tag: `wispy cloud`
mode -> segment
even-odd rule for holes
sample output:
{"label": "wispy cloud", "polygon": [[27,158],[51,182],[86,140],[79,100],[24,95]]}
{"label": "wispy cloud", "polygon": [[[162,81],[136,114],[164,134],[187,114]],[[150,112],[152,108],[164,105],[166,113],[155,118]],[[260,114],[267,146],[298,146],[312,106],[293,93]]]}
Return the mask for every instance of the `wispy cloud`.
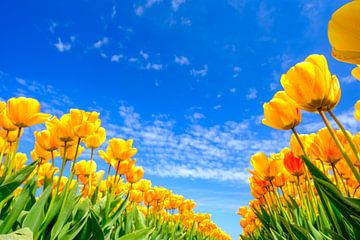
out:
{"label": "wispy cloud", "polygon": [[172,9],[173,11],[177,11],[181,5],[185,3],[187,1],[185,0],[172,0],[171,3]]}
{"label": "wispy cloud", "polygon": [[190,74],[194,76],[198,76],[205,77],[208,73],[208,66],[209,65],[205,64],[202,69],[192,69],[190,72]]}
{"label": "wispy cloud", "polygon": [[108,37],[103,37],[103,38],[97,41],[93,44],[93,47],[98,49],[109,43],[109,41]]}
{"label": "wispy cloud", "polygon": [[111,62],[119,62],[122,57],[123,59],[123,55],[119,54],[115,54],[111,56]]}
{"label": "wispy cloud", "polygon": [[246,99],[251,100],[256,99],[257,97],[257,90],[254,88],[250,88],[246,96]]}
{"label": "wispy cloud", "polygon": [[60,52],[65,52],[70,50],[72,46],[71,47],[71,43],[67,42],[64,42],[60,39],[62,38],[58,38],[57,44],[56,42],[54,45],[58,50]]}
{"label": "wispy cloud", "polygon": [[149,70],[158,70],[158,71],[163,69],[163,65],[162,64],[152,63],[147,63],[145,67],[144,68],[144,69]]}
{"label": "wispy cloud", "polygon": [[189,65],[190,63],[189,59],[187,57],[183,56],[175,56],[175,60],[174,58],[175,63],[179,64],[180,65]]}
{"label": "wispy cloud", "polygon": [[145,4],[143,5],[141,5],[135,6],[135,14],[138,16],[142,16],[144,13],[145,9],[149,9],[150,8],[157,4],[161,3],[163,1],[161,0],[147,0]]}
{"label": "wispy cloud", "polygon": [[358,81],[351,75],[349,75],[344,77],[343,77],[339,79],[342,83],[348,84],[353,83]]}
{"label": "wispy cloud", "polygon": [[261,27],[266,31],[269,32],[274,22],[274,18],[273,13],[275,12],[275,8],[274,7],[270,8],[268,7],[266,2],[264,1],[262,1],[259,6],[258,13],[257,11],[258,22]]}

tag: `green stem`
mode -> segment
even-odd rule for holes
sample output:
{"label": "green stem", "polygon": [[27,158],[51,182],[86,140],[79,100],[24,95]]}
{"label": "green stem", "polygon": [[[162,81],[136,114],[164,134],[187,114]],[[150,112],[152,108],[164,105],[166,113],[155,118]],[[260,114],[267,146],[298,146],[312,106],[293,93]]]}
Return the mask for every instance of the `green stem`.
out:
{"label": "green stem", "polygon": [[356,169],[354,165],[349,157],[346,153],[337,136],[334,130],[330,124],[325,114],[322,110],[320,110],[318,111],[321,117],[330,133],[330,134],[335,142],[344,158],[349,166],[355,177],[358,182],[359,184],[360,182],[360,177],[359,173]]}
{"label": "green stem", "polygon": [[355,155],[358,162],[360,165],[360,156],[354,143],[351,138],[351,135],[349,134],[341,123],[333,113],[330,109],[328,112],[345,136],[354,154]]}

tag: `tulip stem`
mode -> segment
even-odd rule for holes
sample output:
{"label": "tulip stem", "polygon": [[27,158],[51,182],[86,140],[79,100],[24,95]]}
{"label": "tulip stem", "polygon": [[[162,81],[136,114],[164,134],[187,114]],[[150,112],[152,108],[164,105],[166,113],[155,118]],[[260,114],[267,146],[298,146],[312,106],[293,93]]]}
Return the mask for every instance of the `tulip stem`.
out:
{"label": "tulip stem", "polygon": [[330,109],[328,112],[329,114],[334,120],[338,126],[345,136],[354,154],[355,155],[358,162],[360,165],[360,156],[353,141],[352,142],[351,135],[349,133],[344,127],[338,119]]}
{"label": "tulip stem", "polygon": [[333,173],[336,183],[336,184],[338,187],[339,189],[340,187],[337,176],[333,162],[331,165]]}
{"label": "tulip stem", "polygon": [[291,128],[291,129],[295,136],[303,152],[305,156],[307,155],[305,149],[305,148],[296,130],[294,129],[296,128]]}
{"label": "tulip stem", "polygon": [[[311,185],[311,181],[307,167],[303,161],[303,163],[305,166],[304,170],[305,174],[305,178],[308,183],[309,189],[310,189],[311,197],[314,199],[316,199],[314,191]],[[301,147],[305,157],[308,157],[304,146],[295,128],[292,128],[292,132],[293,132],[300,146]],[[316,209],[316,205],[315,201],[311,201],[311,205],[313,209]]]}
{"label": "tulip stem", "polygon": [[346,153],[337,136],[334,130],[330,124],[325,114],[322,110],[318,110],[319,113],[327,128],[329,132],[336,144],[340,151],[350,168],[358,182],[359,184],[360,182],[360,177],[359,173],[356,169],[354,165],[349,157]]}

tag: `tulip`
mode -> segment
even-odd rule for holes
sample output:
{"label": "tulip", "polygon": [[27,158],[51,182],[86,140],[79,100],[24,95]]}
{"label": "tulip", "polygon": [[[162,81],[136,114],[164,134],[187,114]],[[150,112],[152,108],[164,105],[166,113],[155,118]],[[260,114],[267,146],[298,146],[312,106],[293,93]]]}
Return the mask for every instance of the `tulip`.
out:
{"label": "tulip", "polygon": [[360,1],[351,1],[340,8],[333,14],[331,19],[328,25],[328,35],[330,43],[332,47],[332,54],[334,58],[340,61],[356,64],[360,64],[360,30],[359,26],[360,18]]}
{"label": "tulip", "polygon": [[16,126],[20,128],[27,127],[45,122],[46,120],[50,118],[51,114],[40,113],[40,103],[36,99],[30,98],[21,97],[17,98],[12,98],[8,100],[7,115],[12,123]]}
{"label": "tulip", "polygon": [[358,80],[360,80],[360,65],[357,66],[357,67],[352,70],[352,76]]}
{"label": "tulip", "polygon": [[133,183],[132,184],[137,182],[143,177],[144,173],[144,171],[142,167],[138,167],[134,166],[129,169],[129,170],[126,174],[126,179],[129,183]]}
{"label": "tulip", "polygon": [[270,181],[274,179],[275,177],[281,173],[282,166],[280,161],[277,159],[268,158],[264,153],[259,152],[259,153],[254,154],[251,158],[251,165],[253,166],[254,170],[254,174],[265,180]]}
{"label": "tulip", "polygon": [[14,161],[15,165],[14,164],[15,168],[14,169],[18,171],[22,169],[27,160],[27,158],[26,154],[22,153],[16,153]]}
{"label": "tulip", "polygon": [[1,113],[5,110],[6,106],[6,103],[4,101],[0,101],[0,113]]}
{"label": "tulip", "polygon": [[324,111],[330,110],[336,106],[340,99],[341,93],[338,79],[335,75],[331,76],[325,57],[322,55],[317,55],[313,54],[306,58],[305,61],[297,64],[281,77],[281,84],[288,96],[294,100],[299,107],[309,112]]}
{"label": "tulip", "polygon": [[360,99],[355,105],[355,111],[354,116],[359,122],[360,120]]}
{"label": "tulip", "polygon": [[118,161],[126,160],[132,157],[137,153],[137,149],[132,147],[133,142],[133,138],[126,141],[122,139],[117,138],[113,138],[109,140],[109,145],[106,150],[106,152],[107,156]]}
{"label": "tulip", "polygon": [[292,152],[289,152],[285,154],[283,162],[286,169],[291,175],[298,177],[304,174],[304,165],[302,160],[294,155]]}
{"label": "tulip", "polygon": [[100,127],[98,130],[92,133],[88,136],[86,137],[85,142],[86,147],[89,148],[94,149],[99,147],[105,142],[106,138],[106,132],[104,128]]}
{"label": "tulip", "polygon": [[299,108],[295,104],[289,96],[283,91],[280,91],[275,94],[273,98],[270,102],[263,105],[264,111],[264,118],[262,121],[263,124],[276,129],[283,130],[287,130],[295,128],[301,121],[301,113]]}
{"label": "tulip", "polygon": [[39,132],[37,131],[34,132],[34,133],[36,141],[37,144],[41,147],[47,151],[53,151],[59,148],[60,146],[60,142],[56,135],[55,135],[48,130],[44,130]]}
{"label": "tulip", "polygon": [[[334,140],[331,136],[329,131],[325,128],[322,128],[324,129],[319,130],[316,135],[310,149],[311,155],[329,165],[334,165],[343,158],[343,156],[341,152],[337,146]],[[347,145],[347,141],[344,136],[342,132],[338,130],[336,134],[339,140],[343,147]]]}
{"label": "tulip", "polygon": [[7,131],[14,131],[18,129],[18,127],[13,124],[8,117],[6,111],[3,110],[0,114],[0,127]]}

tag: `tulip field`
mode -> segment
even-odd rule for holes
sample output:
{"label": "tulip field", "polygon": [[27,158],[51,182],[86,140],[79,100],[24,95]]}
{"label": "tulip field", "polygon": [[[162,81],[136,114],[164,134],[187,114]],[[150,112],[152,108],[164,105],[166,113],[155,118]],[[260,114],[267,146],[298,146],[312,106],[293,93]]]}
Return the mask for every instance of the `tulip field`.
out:
{"label": "tulip field", "polygon": [[[124,139],[120,136],[109,139],[101,120],[101,113],[72,108],[62,115],[42,112],[41,105],[37,99],[23,96],[0,101],[0,239],[69,240],[73,239],[90,240],[168,240],[227,240],[232,238],[213,222],[210,214],[195,211],[196,202],[161,186],[155,186],[150,180],[144,179],[144,170],[136,160],[138,149],[132,146],[135,139]],[[334,112],[342,96],[341,87],[336,73],[332,72],[324,55],[315,53],[310,55],[283,73],[280,80],[282,88],[267,102],[263,104],[263,124],[273,129],[291,132],[290,143],[277,153],[256,152],[249,160],[249,183],[252,199],[247,206],[241,206],[237,213],[240,217],[241,239],[345,240],[360,239],[360,132],[350,132],[344,126],[342,121]],[[346,4],[334,12],[328,26],[328,36],[334,59],[353,65],[352,76],[360,81],[360,1],[356,0]],[[302,112],[315,115],[324,125],[315,132],[304,134],[297,128],[302,124]],[[31,152],[20,152],[24,132],[33,136],[34,144]],[[354,119],[360,122],[360,100],[354,105]]]}
{"label": "tulip field", "polygon": [[[240,224],[243,229],[241,239],[360,239],[360,133],[350,133],[332,111],[341,100],[341,89],[337,77],[329,70],[326,58],[322,55],[312,54],[303,61],[290,68],[281,78],[282,91],[277,92],[271,100],[263,105],[264,111],[263,124],[275,129],[293,132],[290,141],[290,148],[285,148],[278,153],[269,156],[260,152],[251,156],[250,187],[254,200],[250,201],[249,206],[243,206],[239,208],[238,213],[241,217]],[[352,1],[339,9],[334,13],[329,23],[328,36],[333,49],[332,54],[335,59],[352,64],[360,64],[360,30],[359,25],[360,1]],[[301,123],[301,111],[317,114],[324,124],[324,128],[320,129],[316,133],[304,134],[298,133],[296,129]],[[360,122],[360,100],[355,105],[354,118]],[[360,70],[359,65],[352,70],[353,76],[360,80]]]}
{"label": "tulip field", "polygon": [[[0,101],[1,149],[0,207],[0,239],[7,239],[125,239],[229,239],[229,237],[212,222],[209,214],[194,213],[195,202],[173,193],[169,190],[162,187],[153,186],[149,180],[143,179],[144,169],[137,165],[134,157],[138,150],[132,147],[133,141],[115,138],[109,140],[105,151],[97,150],[106,140],[106,130],[102,128],[99,113],[73,109],[59,118],[40,112],[40,105],[38,101],[31,98],[20,97],[8,99],[7,103]],[[29,126],[45,123],[46,129],[34,132],[35,142],[34,149],[31,153],[32,162],[26,166],[27,159],[26,154],[17,151],[23,131],[27,131]],[[108,166],[107,171],[97,171],[97,163],[93,160],[94,154],[98,154]],[[85,148],[91,149],[90,160],[79,160]],[[62,163],[60,169],[54,165],[55,159],[61,159]],[[64,176],[64,171],[68,167],[70,171],[69,176]]]}

